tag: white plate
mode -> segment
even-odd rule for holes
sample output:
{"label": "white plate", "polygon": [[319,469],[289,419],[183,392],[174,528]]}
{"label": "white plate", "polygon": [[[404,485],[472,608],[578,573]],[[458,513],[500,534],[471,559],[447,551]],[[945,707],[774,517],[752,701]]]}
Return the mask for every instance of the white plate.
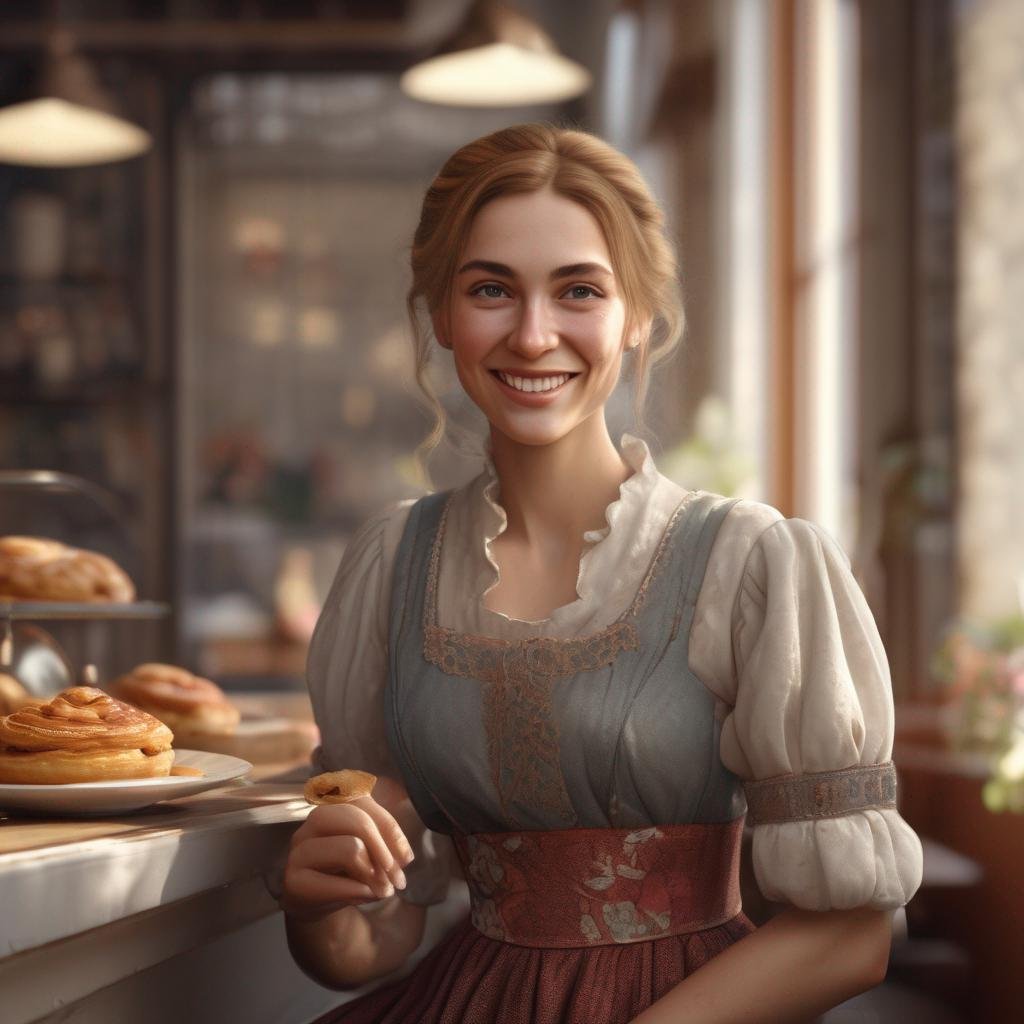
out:
{"label": "white plate", "polygon": [[174,764],[199,768],[205,773],[202,777],[182,776],[55,785],[0,784],[0,808],[48,815],[69,816],[92,816],[140,810],[160,801],[178,798],[218,787],[248,773],[254,767],[248,761],[232,756],[176,748]]}

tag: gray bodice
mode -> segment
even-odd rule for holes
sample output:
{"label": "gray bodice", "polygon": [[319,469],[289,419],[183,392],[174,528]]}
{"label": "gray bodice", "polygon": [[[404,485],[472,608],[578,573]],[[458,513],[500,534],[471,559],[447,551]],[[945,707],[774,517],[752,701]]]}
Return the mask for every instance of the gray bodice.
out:
{"label": "gray bodice", "polygon": [[628,828],[659,824],[720,823],[734,820],[746,811],[742,783],[720,763],[716,698],[688,668],[688,636],[710,549],[724,517],[735,500],[698,491],[688,493],[672,517],[633,604],[618,620],[591,636],[513,641],[461,634],[440,626],[436,619],[437,578],[449,494],[428,495],[412,507],[397,554],[391,600],[385,709],[388,742],[417,812],[429,828],[446,834],[578,828]]}

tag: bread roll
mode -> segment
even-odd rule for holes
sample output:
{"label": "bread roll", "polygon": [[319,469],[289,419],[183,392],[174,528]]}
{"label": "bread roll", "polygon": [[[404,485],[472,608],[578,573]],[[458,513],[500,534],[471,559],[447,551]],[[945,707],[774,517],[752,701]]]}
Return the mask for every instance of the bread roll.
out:
{"label": "bread roll", "polygon": [[173,730],[178,747],[201,746],[203,737],[232,735],[240,719],[240,713],[215,683],[179,667],[161,663],[144,663],[114,680],[109,687],[110,692],[119,698],[157,717]]}
{"label": "bread roll", "polygon": [[0,599],[72,602],[132,602],[135,598],[135,588],[131,580],[113,560],[99,553],[77,549],[49,539],[23,536],[0,536]]}

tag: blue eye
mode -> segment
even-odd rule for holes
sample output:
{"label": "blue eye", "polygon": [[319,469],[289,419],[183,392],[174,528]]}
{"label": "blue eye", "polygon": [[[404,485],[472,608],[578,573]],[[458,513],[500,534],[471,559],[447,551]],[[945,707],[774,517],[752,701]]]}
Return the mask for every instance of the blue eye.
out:
{"label": "blue eye", "polygon": [[471,294],[486,298],[493,299],[501,298],[506,294],[504,288],[498,284],[490,283],[486,283],[478,286],[471,290]]}
{"label": "blue eye", "polygon": [[599,296],[595,289],[588,285],[574,285],[568,290],[567,294],[570,298],[577,299],[585,299]]}

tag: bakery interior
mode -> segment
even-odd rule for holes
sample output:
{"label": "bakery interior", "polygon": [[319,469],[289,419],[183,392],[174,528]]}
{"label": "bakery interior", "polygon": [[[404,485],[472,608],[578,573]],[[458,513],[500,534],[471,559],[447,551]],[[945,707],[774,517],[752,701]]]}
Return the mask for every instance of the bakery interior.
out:
{"label": "bakery interior", "polygon": [[[200,749],[251,763],[252,772],[170,803],[77,816],[73,806],[0,811],[1,986],[9,1022],[165,1020],[303,1023],[346,998],[315,985],[290,960],[269,877],[307,808],[298,782],[317,738],[303,678],[308,641],[349,536],[383,505],[426,491],[413,454],[431,424],[415,392],[405,301],[407,251],[423,191],[447,154],[466,141],[518,120],[556,120],[596,131],[636,160],[664,206],[681,258],[688,324],[682,350],[653,380],[646,416],[659,469],[683,486],[756,499],[824,525],[848,553],[884,640],[892,675],[900,811],[925,843],[924,884],[898,915],[887,981],[822,1017],[823,1022],[1011,1022],[1024,1004],[1024,534],[1018,526],[1024,502],[1024,7],[1015,0],[516,0],[511,9],[472,0],[10,0],[0,6],[0,537],[31,537],[96,554],[82,597],[69,577],[0,597],[0,671],[36,699],[76,685],[111,686],[141,665],[158,662],[211,682],[235,718]],[[413,72],[438,54],[466,55],[496,43],[573,71],[545,97],[541,78],[462,66],[448,94],[418,92]],[[455,486],[477,472],[479,426],[443,360],[436,370],[456,430],[431,460],[432,488]],[[464,884],[454,879],[448,904],[430,910],[427,945],[465,910]],[[607,409],[614,437],[632,425],[628,393],[621,388]],[[746,880],[745,911],[757,922],[776,912]]]}

